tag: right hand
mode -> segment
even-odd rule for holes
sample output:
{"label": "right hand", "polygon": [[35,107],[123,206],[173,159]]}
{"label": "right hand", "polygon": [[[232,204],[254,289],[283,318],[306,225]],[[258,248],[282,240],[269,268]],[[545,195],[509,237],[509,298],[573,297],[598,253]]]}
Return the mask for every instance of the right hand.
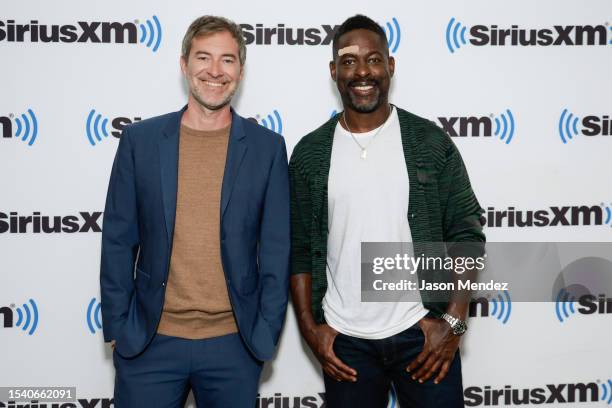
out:
{"label": "right hand", "polygon": [[357,371],[343,363],[336,355],[333,350],[333,344],[338,332],[326,324],[322,324],[315,326],[309,330],[305,336],[305,340],[319,361],[325,373],[330,377],[339,381],[346,381],[357,382]]}
{"label": "right hand", "polygon": [[110,345],[112,350],[114,351],[116,346],[116,342],[113,338],[113,340],[111,340]]}

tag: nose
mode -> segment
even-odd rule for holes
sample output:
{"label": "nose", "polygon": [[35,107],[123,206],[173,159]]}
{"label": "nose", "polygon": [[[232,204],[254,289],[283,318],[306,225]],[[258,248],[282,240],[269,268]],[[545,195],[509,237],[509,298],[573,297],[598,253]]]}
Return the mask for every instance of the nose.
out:
{"label": "nose", "polygon": [[212,60],[208,68],[208,72],[211,77],[217,78],[223,75],[223,73],[221,67],[221,61],[219,60]]}
{"label": "nose", "polygon": [[366,77],[370,75],[370,68],[366,61],[357,61],[356,64],[355,71],[355,75],[358,77]]}

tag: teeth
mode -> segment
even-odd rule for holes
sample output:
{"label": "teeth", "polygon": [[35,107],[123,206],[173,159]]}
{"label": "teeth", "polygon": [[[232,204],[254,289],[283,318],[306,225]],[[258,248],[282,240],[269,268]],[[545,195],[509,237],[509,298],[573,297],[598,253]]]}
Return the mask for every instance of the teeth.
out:
{"label": "teeth", "polygon": [[220,87],[224,85],[221,83],[217,83],[206,81],[204,81],[206,85],[216,87]]}
{"label": "teeth", "polygon": [[366,91],[371,89],[374,87],[370,85],[367,86],[355,86],[355,89],[362,91]]}

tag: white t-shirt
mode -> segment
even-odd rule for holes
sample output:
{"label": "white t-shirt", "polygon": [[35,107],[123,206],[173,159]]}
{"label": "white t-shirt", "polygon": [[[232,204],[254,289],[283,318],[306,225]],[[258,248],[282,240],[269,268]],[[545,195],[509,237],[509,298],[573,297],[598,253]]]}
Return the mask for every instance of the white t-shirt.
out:
{"label": "white t-shirt", "polygon": [[332,328],[346,335],[368,339],[380,339],[392,336],[410,327],[428,313],[421,302],[361,302],[361,242],[412,242],[407,216],[409,189],[408,175],[403,152],[398,114],[394,108],[388,119],[382,126],[369,132],[354,134],[361,146],[367,147],[367,158],[361,158],[361,149],[346,130],[338,122],[334,135],[328,183],[328,209],[327,276],[328,288],[323,300],[323,308],[326,321]]}

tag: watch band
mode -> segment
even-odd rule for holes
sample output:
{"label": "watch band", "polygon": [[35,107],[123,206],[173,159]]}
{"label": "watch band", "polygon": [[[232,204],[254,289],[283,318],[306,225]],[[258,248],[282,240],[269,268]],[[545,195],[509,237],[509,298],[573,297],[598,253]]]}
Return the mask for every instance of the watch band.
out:
{"label": "watch band", "polygon": [[459,319],[459,318],[452,316],[447,313],[443,313],[441,317],[446,321],[448,322],[450,326],[453,331],[453,334],[460,336],[466,332],[467,330],[467,325],[465,321]]}

